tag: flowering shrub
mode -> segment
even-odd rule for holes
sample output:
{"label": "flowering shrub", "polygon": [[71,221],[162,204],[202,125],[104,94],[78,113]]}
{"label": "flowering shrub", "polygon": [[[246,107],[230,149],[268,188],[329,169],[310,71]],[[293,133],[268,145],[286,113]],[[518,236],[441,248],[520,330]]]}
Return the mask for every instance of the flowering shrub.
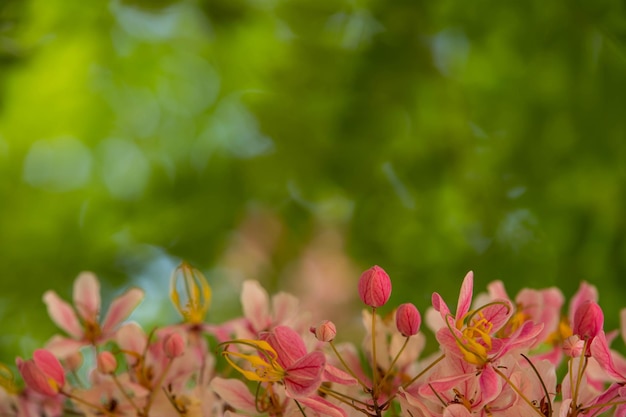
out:
{"label": "flowering shrub", "polygon": [[[43,296],[51,318],[66,334],[54,336],[43,348],[35,351],[32,359],[15,360],[24,384],[18,383],[7,366],[0,366],[0,416],[59,416],[63,415],[160,417],[173,416],[362,416],[458,417],[469,416],[626,416],[626,359],[608,348],[619,332],[605,333],[596,288],[584,282],[570,301],[568,315],[560,314],[565,300],[559,289],[523,290],[512,300],[500,281],[490,284],[486,293],[473,298],[473,273],[465,275],[454,312],[437,292],[423,319],[435,334],[439,350],[430,356],[421,355],[426,339],[421,331],[422,317],[417,307],[409,303],[397,306],[392,317],[382,317],[377,310],[388,302],[392,288],[390,277],[377,265],[364,272],[355,286],[366,307],[363,312],[364,341],[360,349],[348,341],[337,342],[343,332],[327,319],[314,326],[307,322],[296,298],[283,292],[271,298],[257,282],[245,281],[242,291],[243,316],[224,323],[207,323],[206,318],[211,299],[211,288],[200,272],[183,262],[172,275],[171,298],[183,321],[146,332],[138,324],[125,320],[143,298],[141,289],[132,288],[112,302],[104,319],[100,320],[101,305],[98,279],[91,273],[82,273],[74,283],[73,306],[50,290]],[[78,371],[86,366],[90,368],[87,382]],[[623,322],[621,336],[626,339],[626,326]]]}

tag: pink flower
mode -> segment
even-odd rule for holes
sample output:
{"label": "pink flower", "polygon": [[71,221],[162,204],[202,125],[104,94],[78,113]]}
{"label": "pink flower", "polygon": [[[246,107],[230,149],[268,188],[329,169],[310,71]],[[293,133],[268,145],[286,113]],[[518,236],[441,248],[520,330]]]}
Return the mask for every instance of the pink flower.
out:
{"label": "pink flower", "polygon": [[396,311],[396,325],[398,330],[403,336],[408,337],[412,336],[418,333],[421,325],[421,317],[417,308],[411,303],[406,303],[399,306]]}
{"label": "pink flower", "polygon": [[64,301],[52,290],[45,292],[43,300],[47,306],[48,313],[55,323],[71,337],[55,336],[47,343],[47,348],[62,358],[66,357],[74,353],[83,346],[91,344],[96,345],[107,341],[114,337],[115,331],[121,322],[126,319],[143,298],[143,291],[136,288],[131,289],[114,299],[104,320],[100,323],[100,312],[101,304],[99,283],[95,275],[89,272],[82,272],[75,281],[73,293],[74,308],[68,303]]}
{"label": "pink flower", "polygon": [[382,306],[389,300],[392,288],[390,279],[387,273],[379,266],[374,266],[363,272],[359,280],[358,287],[359,296],[365,305],[376,308]]}
{"label": "pink flower", "polygon": [[58,359],[50,352],[44,349],[37,349],[33,355],[33,359],[25,361],[17,357],[16,364],[27,386],[37,392],[46,396],[56,396],[65,384],[65,376],[64,371]]}

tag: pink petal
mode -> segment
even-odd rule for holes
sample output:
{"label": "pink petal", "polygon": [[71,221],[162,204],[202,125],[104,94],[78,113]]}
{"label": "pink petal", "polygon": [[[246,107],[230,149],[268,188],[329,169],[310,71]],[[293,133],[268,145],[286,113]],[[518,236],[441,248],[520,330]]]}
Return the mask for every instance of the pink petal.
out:
{"label": "pink petal", "polygon": [[249,321],[256,332],[266,330],[271,322],[271,319],[269,313],[269,297],[267,293],[258,282],[249,280],[244,282],[242,287],[241,300],[244,315]]}
{"label": "pink petal", "polygon": [[587,301],[592,301],[597,302],[598,298],[598,292],[595,286],[589,284],[583,281],[575,295],[571,298],[569,306],[568,316],[570,323],[574,323],[574,316],[580,305]]}
{"label": "pink petal", "polygon": [[457,319],[462,318],[469,310],[471,306],[472,297],[473,289],[473,272],[469,271],[464,278],[461,288],[460,292],[457,306],[456,315]]}
{"label": "pink petal", "polygon": [[580,304],[578,308],[575,312],[573,324],[573,333],[579,335],[583,339],[589,339],[595,337],[599,332],[603,330],[604,317],[600,306],[594,301],[589,300]]}
{"label": "pink petal", "polygon": [[292,321],[297,316],[299,304],[299,300],[295,296],[285,293],[281,292],[272,297],[272,306],[274,317],[274,323],[284,323]]}
{"label": "pink petal", "polygon": [[286,369],[286,375],[284,379],[287,396],[294,398],[307,397],[316,392],[321,383],[321,374],[326,361],[324,353],[317,351],[308,354],[298,360],[290,367]]}
{"label": "pink petal", "polygon": [[[511,316],[514,312],[514,309],[510,301],[504,299],[496,300],[500,303],[490,305],[481,309],[482,317],[492,324],[492,329],[491,334],[496,333],[500,328],[506,324]],[[479,315],[475,315],[474,319],[480,319]]]}
{"label": "pink petal", "polygon": [[216,376],[210,383],[210,387],[229,405],[236,409],[250,413],[257,414],[254,396],[250,392],[246,385],[242,381],[235,379],[224,379]]}
{"label": "pink petal", "polygon": [[298,401],[303,405],[319,413],[320,415],[334,417],[347,417],[347,413],[341,408],[318,396],[306,398],[299,398]]}
{"label": "pink petal", "polygon": [[285,369],[307,353],[306,347],[302,338],[296,331],[286,326],[277,326],[272,332],[268,333],[265,339],[278,354],[278,363]]}
{"label": "pink petal", "polygon": [[443,417],[471,417],[471,414],[464,405],[460,404],[452,404],[445,408],[443,415]]}
{"label": "pink petal", "polygon": [[65,384],[65,373],[59,361],[53,354],[48,351],[44,349],[36,349],[33,355],[33,359],[35,363],[44,374],[51,378],[61,387]]}
{"label": "pink petal", "polygon": [[626,382],[626,376],[622,375],[615,367],[607,341],[604,332],[600,332],[591,342],[590,350],[591,354],[605,371],[610,376],[620,382]]}
{"label": "pink petal", "polygon": [[510,299],[505,289],[503,282],[498,280],[492,282],[487,286],[489,295],[492,299]]}
{"label": "pink petal", "polygon": [[88,344],[88,342],[84,341],[77,340],[65,337],[59,335],[55,335],[46,343],[45,348],[57,357],[61,359],[65,359],[72,355],[77,353],[80,349]]}
{"label": "pink petal", "polygon": [[143,291],[137,288],[132,288],[125,293],[113,300],[110,306],[102,326],[102,332],[104,336],[112,332],[122,321],[126,319],[142,300],[144,295]]}
{"label": "pink petal", "polygon": [[62,300],[55,292],[50,290],[45,292],[43,296],[43,300],[47,307],[48,313],[55,324],[66,332],[75,339],[82,339],[84,334],[82,327],[75,312],[69,303]]}
{"label": "pink petal", "polygon": [[16,364],[21,375],[25,383],[28,387],[41,394],[47,396],[56,396],[58,392],[52,387],[48,381],[48,377],[43,372],[35,363],[33,360],[24,361],[20,358],[16,358]]}
{"label": "pink petal", "polygon": [[[147,338],[140,326],[135,323],[127,323],[119,328],[116,334],[116,342],[122,350],[127,352],[142,353],[146,348],[147,342]],[[129,360],[134,363],[134,356],[128,356]]]}
{"label": "pink petal", "polygon": [[487,404],[494,400],[501,393],[502,389],[502,378],[495,372],[491,366],[487,366],[483,368],[483,369],[479,377],[479,381],[481,396],[481,404]]}
{"label": "pink petal", "polygon": [[85,321],[93,323],[97,323],[100,310],[101,299],[100,298],[100,285],[95,275],[90,272],[82,272],[74,282],[73,299],[74,297],[74,305],[80,317]]}
{"label": "pink petal", "polygon": [[357,385],[357,380],[349,374],[331,365],[327,364],[324,369],[322,379],[325,381],[333,382],[344,385]]}

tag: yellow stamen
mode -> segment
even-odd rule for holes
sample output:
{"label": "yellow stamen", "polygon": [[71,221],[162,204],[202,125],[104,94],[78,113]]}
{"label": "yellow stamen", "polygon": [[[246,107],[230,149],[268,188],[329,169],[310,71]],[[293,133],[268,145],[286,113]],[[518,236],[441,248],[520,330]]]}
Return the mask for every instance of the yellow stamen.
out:
{"label": "yellow stamen", "polygon": [[[171,280],[171,288],[170,297],[175,307],[187,323],[198,324],[203,322],[209,308],[212,294],[211,289],[204,275],[198,269],[191,267],[187,262],[182,262],[176,269],[172,275]],[[178,290],[179,280],[183,282],[180,285],[185,289],[186,300],[182,301]]]}
{"label": "yellow stamen", "polygon": [[[263,358],[259,356],[224,350],[222,354],[232,367],[242,374],[247,379],[252,381],[267,382],[277,382],[282,380],[286,374],[285,370],[278,364],[277,359],[278,356],[276,352],[267,342],[258,340],[239,339],[224,343],[225,345],[234,344],[242,344],[254,347],[262,353]],[[250,364],[253,370],[248,370],[244,369],[233,361],[231,357],[241,358]]]}

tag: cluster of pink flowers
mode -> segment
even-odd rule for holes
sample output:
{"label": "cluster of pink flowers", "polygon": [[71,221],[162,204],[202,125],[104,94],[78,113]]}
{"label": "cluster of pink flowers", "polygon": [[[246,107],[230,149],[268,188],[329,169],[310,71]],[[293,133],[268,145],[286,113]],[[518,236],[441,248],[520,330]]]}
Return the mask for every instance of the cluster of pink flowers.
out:
{"label": "cluster of pink flowers", "polygon": [[[437,292],[423,319],[434,333],[439,349],[429,356],[423,353],[426,339],[421,329],[422,317],[417,307],[410,303],[398,305],[391,314],[381,315],[379,309],[388,303],[392,288],[390,277],[377,265],[365,271],[354,286],[366,307],[362,313],[365,337],[360,348],[342,337],[342,332],[330,320],[309,324],[295,297],[282,292],[271,297],[256,281],[245,281],[241,295],[243,316],[223,323],[206,322],[212,291],[202,273],[183,262],[172,275],[171,298],[183,321],[146,332],[127,317],[143,298],[143,291],[134,287],[113,301],[102,321],[99,282],[93,274],[83,273],[75,280],[73,306],[51,291],[43,295],[50,317],[66,334],[52,337],[45,347],[34,352],[32,359],[17,358],[16,365],[24,383],[16,380],[9,366],[0,365],[0,416],[134,416],[139,417],[286,416],[406,416],[415,417],[522,416],[626,416],[626,358],[608,348],[620,331],[604,332],[604,320],[596,289],[585,282],[569,302],[567,315],[561,312],[566,300],[557,287],[539,290],[524,289],[512,300],[500,281],[491,283],[485,293],[473,297],[473,273],[465,275],[454,312]],[[622,311],[621,337],[626,339],[626,310]]]}

